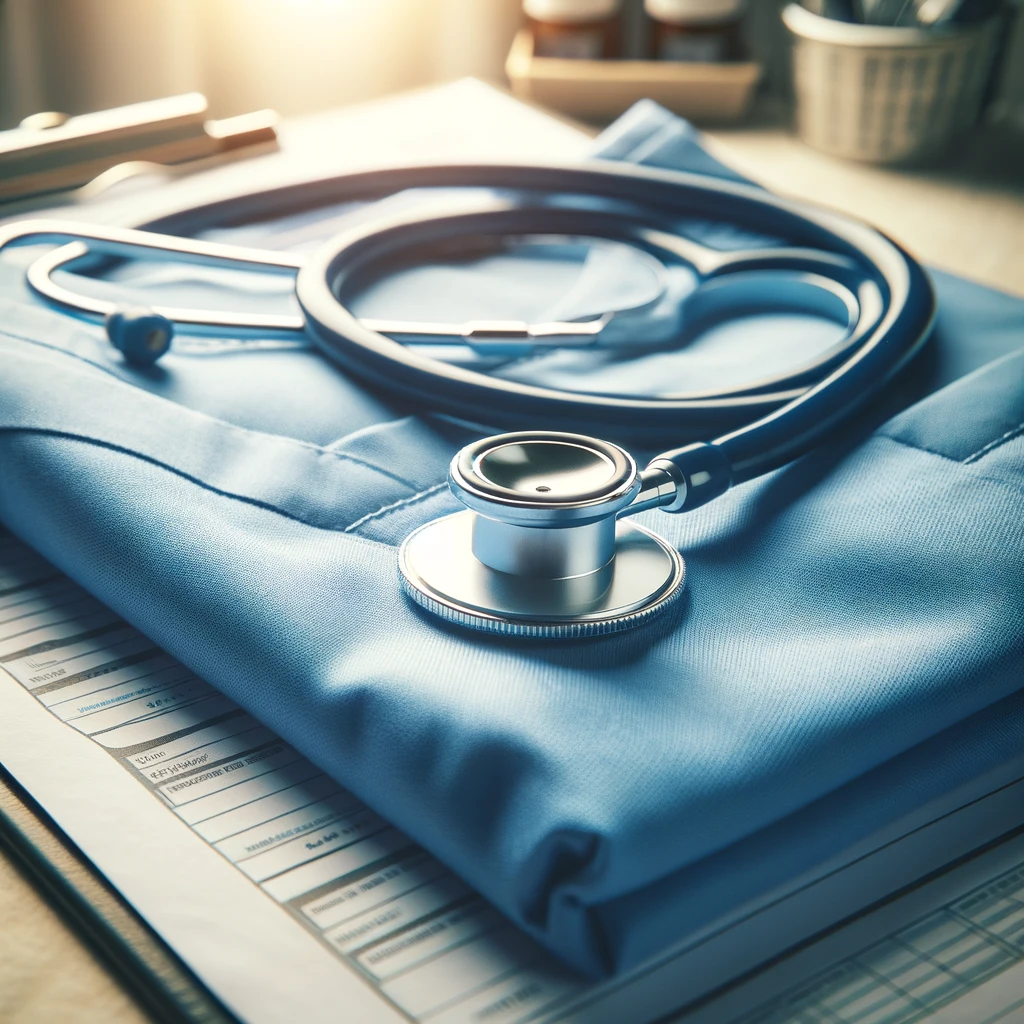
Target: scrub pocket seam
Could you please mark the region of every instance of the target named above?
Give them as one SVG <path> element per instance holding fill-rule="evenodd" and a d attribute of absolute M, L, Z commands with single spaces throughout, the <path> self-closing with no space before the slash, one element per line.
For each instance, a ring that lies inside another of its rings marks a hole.
<path fill-rule="evenodd" d="M 0 338 L 36 346 L 47 351 L 72 358 L 104 373 L 122 383 L 128 383 L 114 368 L 81 354 L 43 340 L 36 339 L 28 336 L 18 334 L 5 327 L 0 332 Z"/>
<path fill-rule="evenodd" d="M 884 434 L 878 434 L 874 437 L 884 440 L 890 441 L 902 447 L 938 458 L 954 466 L 964 467 L 968 465 L 976 466 L 977 480 L 1009 490 L 1014 493 L 1019 493 L 1024 485 L 1024 481 L 1009 480 L 1002 476 L 983 472 L 985 465 L 978 465 L 981 455 L 985 454 L 999 446 L 994 442 L 975 453 L 966 460 L 957 460 L 941 453 L 917 446 L 907 441 Z M 1009 433 L 1018 435 L 1024 434 L 1024 425 L 1019 429 Z M 999 445 L 1013 438 L 1006 437 L 998 439 Z"/>
<path fill-rule="evenodd" d="M 143 394 L 156 401 L 167 402 L 187 414 L 217 424 L 227 432 L 258 437 L 267 437 L 279 442 L 368 469 L 411 489 L 416 486 L 413 482 L 396 473 L 370 461 L 332 447 L 320 445 L 283 434 L 270 434 L 242 426 L 146 391 L 118 374 L 114 369 L 77 354 L 31 338 L 19 336 L 5 329 L 0 329 L 0 337 L 19 343 L 26 343 L 63 356 L 68 356 L 105 374 L 116 383 Z M 83 440 L 89 440 L 88 435 L 68 434 Z M 396 422 L 404 417 L 399 417 L 389 422 Z M 133 451 L 126 445 L 123 450 Z"/>
<path fill-rule="evenodd" d="M 354 523 L 344 527 L 323 526 L 309 521 L 277 505 L 272 502 L 222 489 L 195 475 L 153 457 L 121 445 L 67 431 L 38 427 L 0 426 L 0 434 L 22 434 L 57 438 L 97 447 L 136 459 L 176 476 L 200 488 L 230 501 L 234 501 L 272 513 L 311 529 L 334 533 L 349 533 L 353 527 L 369 517 L 365 515 Z M 376 545 L 385 543 L 359 534 L 351 534 L 355 540 Z M 395 503 L 399 505 L 425 495 L 427 491 Z M 442 483 L 427 490 L 435 491 L 446 485 Z M 372 515 L 391 510 L 392 506 L 388 506 Z"/>
<path fill-rule="evenodd" d="M 985 456 L 1010 441 L 1024 434 L 1024 422 L 962 459 L 956 459 L 942 452 L 882 432 L 876 436 L 907 448 L 937 457 L 953 464 L 965 466 L 977 463 Z"/>
<path fill-rule="evenodd" d="M 990 452 L 996 449 L 1015 438 L 1024 434 L 1024 423 L 1020 423 L 1017 427 L 1013 428 L 1005 433 L 1000 437 L 990 442 L 974 453 L 963 460 L 964 465 L 972 464 L 978 461 Z"/>
<path fill-rule="evenodd" d="M 913 443 L 902 438 L 885 433 L 882 433 L 876 436 L 901 446 L 915 451 L 919 451 L 933 456 L 956 465 L 962 465 L 962 462 L 942 452 Z"/>
<path fill-rule="evenodd" d="M 441 490 L 447 485 L 446 481 L 442 481 L 412 495 L 396 501 L 364 515 L 347 526 L 340 532 L 351 533 L 370 520 L 384 516 L 403 507 L 424 499 Z"/>

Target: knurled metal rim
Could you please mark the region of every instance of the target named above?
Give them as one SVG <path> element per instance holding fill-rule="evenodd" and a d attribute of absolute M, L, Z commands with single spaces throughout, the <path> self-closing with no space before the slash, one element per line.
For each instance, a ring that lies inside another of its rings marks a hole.
<path fill-rule="evenodd" d="M 671 557 L 675 568 L 675 575 L 668 587 L 648 605 L 602 619 L 590 619 L 571 621 L 542 621 L 499 618 L 455 603 L 439 600 L 419 589 L 406 574 L 403 568 L 404 545 L 400 552 L 398 571 L 399 581 L 404 592 L 413 602 L 444 621 L 473 630 L 510 637 L 551 640 L 580 639 L 610 635 L 638 627 L 654 620 L 670 608 L 684 594 L 686 579 L 685 561 L 679 553 L 653 532 L 633 524 L 634 528 L 647 534 L 659 543 Z"/>

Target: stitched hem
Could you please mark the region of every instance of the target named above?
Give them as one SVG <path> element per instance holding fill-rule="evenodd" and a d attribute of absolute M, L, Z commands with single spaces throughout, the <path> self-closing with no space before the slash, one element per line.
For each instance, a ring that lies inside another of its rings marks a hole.
<path fill-rule="evenodd" d="M 112 443 L 64 431 L 42 428 L 0 426 L 0 433 L 18 433 L 59 438 L 116 452 L 161 469 L 221 497 L 273 513 L 312 529 L 333 533 L 347 533 L 367 516 L 362 517 L 348 527 L 320 525 L 265 500 L 225 490 L 210 484 L 204 480 L 169 464 L 129 448 Z M 363 543 L 380 544 L 392 548 L 397 546 L 358 535 L 352 535 L 355 540 Z M 418 496 L 414 495 L 395 504 L 411 501 Z M 445 485 L 439 484 L 427 490 L 436 490 Z M 370 515 L 377 515 L 391 507 L 389 506 Z"/>
<path fill-rule="evenodd" d="M 921 446 L 897 437 L 885 433 L 875 435 L 875 436 L 892 442 L 906 448 L 932 455 L 957 465 L 962 465 L 961 460 L 956 459 L 942 452 Z"/>
<path fill-rule="evenodd" d="M 103 372 L 114 382 L 138 392 L 156 401 L 168 404 L 188 415 L 216 424 L 228 432 L 254 437 L 265 437 L 290 446 L 361 466 L 410 488 L 415 484 L 396 473 L 368 461 L 331 447 L 318 445 L 282 434 L 271 434 L 240 426 L 138 387 L 127 381 L 112 369 L 87 358 L 60 348 L 43 341 L 17 335 L 5 329 L 0 329 L 0 337 L 37 346 L 47 351 L 71 358 Z M 46 432 L 51 428 L 5 427 L 0 429 L 36 429 Z M 341 444 L 350 435 L 346 435 L 331 444 Z M 398 422 L 407 417 L 399 417 L 382 423 Z M 71 433 L 67 436 L 89 440 L 83 436 Z M 53 433 L 67 433 L 55 429 Z M 111 446 L 120 449 L 120 445 Z"/>
<path fill-rule="evenodd" d="M 942 452 L 916 444 L 888 434 L 878 434 L 874 436 L 893 442 L 904 447 L 932 455 L 957 465 L 969 465 L 977 462 L 987 454 L 1013 439 L 1024 434 L 1024 422 L 963 459 L 956 459 Z"/>
<path fill-rule="evenodd" d="M 1024 423 L 1021 424 L 1007 432 L 1000 437 L 994 440 L 963 460 L 963 464 L 970 464 L 976 462 L 990 452 L 1018 436 L 1024 434 Z"/>
<path fill-rule="evenodd" d="M 985 465 L 978 465 L 972 472 L 976 480 L 1010 492 L 1018 496 L 1024 488 L 1024 476 L 1020 480 L 1014 479 L 1008 479 L 1000 475 L 995 475 L 985 472 Z M 889 441 L 902 447 L 938 458 L 954 466 L 965 467 L 965 462 L 954 459 L 940 453 L 931 451 L 883 434 L 875 434 L 870 440 L 879 439 Z"/>
<path fill-rule="evenodd" d="M 399 500 L 361 517 L 346 527 L 342 532 L 349 533 L 355 530 L 367 521 L 384 516 L 400 508 L 414 503 L 432 495 L 447 486 L 446 482 L 441 482 L 408 497 Z"/>

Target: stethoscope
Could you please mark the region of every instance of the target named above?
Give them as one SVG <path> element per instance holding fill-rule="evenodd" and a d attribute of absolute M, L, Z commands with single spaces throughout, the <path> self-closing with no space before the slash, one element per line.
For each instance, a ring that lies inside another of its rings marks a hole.
<path fill-rule="evenodd" d="M 613 632 L 645 622 L 671 605 L 684 590 L 685 562 L 673 545 L 627 518 L 646 509 L 686 512 L 807 453 L 881 389 L 927 339 L 935 311 L 934 292 L 923 269 L 897 245 L 873 229 L 844 217 L 768 195 L 755 188 L 684 173 L 596 162 L 587 167 L 496 165 L 423 166 L 352 174 L 230 197 L 133 229 L 44 221 L 22 222 L 0 229 L 0 249 L 15 242 L 65 243 L 35 260 L 27 269 L 27 283 L 41 299 L 78 316 L 106 321 L 108 337 L 132 364 L 151 364 L 168 350 L 176 327 L 204 334 L 306 335 L 343 368 L 373 386 L 466 421 L 521 429 L 476 441 L 458 452 L 451 463 L 448 485 L 467 510 L 426 523 L 406 538 L 398 553 L 405 593 L 430 612 L 463 626 L 518 636 L 579 637 Z M 810 311 L 839 323 L 843 336 L 814 360 L 782 374 L 729 390 L 652 398 L 572 392 L 517 382 L 426 355 L 420 344 L 459 341 L 480 355 L 518 356 L 553 347 L 630 346 L 637 318 L 670 295 L 668 267 L 686 266 L 697 276 L 697 287 L 677 299 L 669 344 L 708 323 L 753 311 Z M 478 240 L 539 237 L 598 240 L 598 245 L 631 247 L 653 282 L 638 298 L 584 319 L 535 324 L 499 320 L 452 324 L 358 319 L 346 302 L 367 277 L 426 253 L 435 258 Z M 174 308 L 132 309 L 70 291 L 53 280 L 54 271 L 88 254 L 181 261 L 294 276 L 300 316 Z M 467 189 L 438 203 L 356 223 L 307 258 L 163 234 L 254 219 L 340 199 L 385 196 L 408 188 Z M 723 252 L 665 228 L 684 216 L 741 225 L 755 232 L 791 240 L 791 245 Z M 641 470 L 624 447 L 590 436 L 591 432 L 660 445 L 666 436 L 687 443 L 661 454 Z"/>

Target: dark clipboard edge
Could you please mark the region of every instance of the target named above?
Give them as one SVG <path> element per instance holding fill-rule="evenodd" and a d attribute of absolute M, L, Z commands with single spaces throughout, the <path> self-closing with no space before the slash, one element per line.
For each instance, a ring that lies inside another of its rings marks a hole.
<path fill-rule="evenodd" d="M 51 905 L 135 998 L 143 1011 L 162 1024 L 238 1024 L 238 1019 L 229 1012 L 111 885 L 97 871 L 46 812 L 4 767 L 0 764 L 0 846 L 27 875 Z"/>

